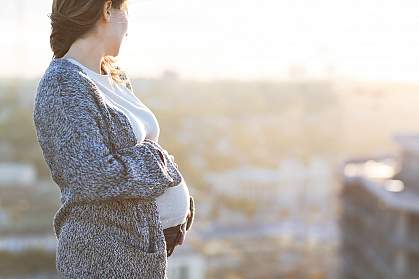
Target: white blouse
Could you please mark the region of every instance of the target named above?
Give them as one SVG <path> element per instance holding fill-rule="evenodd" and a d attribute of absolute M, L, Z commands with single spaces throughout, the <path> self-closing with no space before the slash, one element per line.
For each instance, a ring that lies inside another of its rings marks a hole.
<path fill-rule="evenodd" d="M 146 138 L 158 142 L 160 129 L 157 119 L 151 110 L 134 95 L 126 86 L 118 84 L 113 81 L 110 74 L 100 74 L 92 70 L 73 58 L 67 57 L 64 58 L 83 68 L 88 76 L 97 86 L 104 100 L 116 107 L 120 110 L 125 113 L 130 122 L 135 134 L 138 144 Z M 189 194 L 188 187 L 183 179 L 178 185 L 169 188 L 161 195 L 156 198 L 160 219 L 162 223 L 163 229 L 177 225 L 185 222 L 189 211 Z"/>

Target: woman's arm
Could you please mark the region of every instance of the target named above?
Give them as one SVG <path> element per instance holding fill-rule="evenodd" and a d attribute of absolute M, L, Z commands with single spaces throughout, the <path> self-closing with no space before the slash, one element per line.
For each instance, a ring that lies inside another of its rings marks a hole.
<path fill-rule="evenodd" d="M 77 197 L 90 200 L 118 198 L 133 198 L 152 199 L 162 194 L 166 188 L 176 185 L 180 182 L 175 180 L 171 177 L 162 163 L 153 153 L 150 144 L 142 143 L 110 153 L 109 141 L 105 141 L 104 132 L 98 124 L 100 120 L 101 114 L 93 96 L 80 84 L 64 80 L 59 76 L 51 80 L 46 89 L 50 90 L 49 95 L 54 98 L 46 98 L 40 106 L 46 106 L 41 110 L 35 112 L 34 117 L 38 138 L 54 180 L 58 184 L 69 188 Z"/>

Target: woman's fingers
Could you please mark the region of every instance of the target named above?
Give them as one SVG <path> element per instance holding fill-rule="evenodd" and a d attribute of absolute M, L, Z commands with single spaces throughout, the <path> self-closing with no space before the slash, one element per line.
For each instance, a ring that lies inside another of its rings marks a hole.
<path fill-rule="evenodd" d="M 169 154 L 169 156 L 174 164 L 175 164 L 176 168 L 178 168 L 178 164 L 175 162 L 174 157 L 173 155 Z"/>
<path fill-rule="evenodd" d="M 186 237 L 186 232 L 187 234 L 186 230 L 185 225 L 184 223 L 181 227 L 181 232 L 182 230 L 181 238 L 180 236 L 179 243 L 177 244 L 182 245 Z"/>
<path fill-rule="evenodd" d="M 186 230 L 189 230 L 191 227 L 193 223 L 194 219 L 195 212 L 195 208 L 194 199 L 192 195 L 190 195 L 190 201 L 189 214 L 187 220 Z"/>

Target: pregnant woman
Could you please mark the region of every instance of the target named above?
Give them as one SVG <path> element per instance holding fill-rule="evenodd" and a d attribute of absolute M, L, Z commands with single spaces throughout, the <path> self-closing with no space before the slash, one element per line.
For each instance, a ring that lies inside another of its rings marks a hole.
<path fill-rule="evenodd" d="M 54 55 L 52 60 L 38 84 L 33 116 L 37 137 L 53 180 L 60 187 L 62 205 L 54 216 L 53 225 L 58 242 L 56 253 L 56 269 L 61 278 L 167 278 L 167 257 L 171 255 L 175 246 L 182 244 L 193 222 L 195 206 L 184 179 L 174 159 L 158 142 L 159 130 L 158 122 L 152 111 L 134 94 L 130 80 L 116 62 L 122 40 L 128 34 L 128 1 L 84 0 L 54 0 L 52 5 L 50 42 Z"/>

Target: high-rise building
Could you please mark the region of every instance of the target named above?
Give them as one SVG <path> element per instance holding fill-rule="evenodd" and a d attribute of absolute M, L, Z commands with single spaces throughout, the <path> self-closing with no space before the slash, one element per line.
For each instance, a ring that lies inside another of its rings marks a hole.
<path fill-rule="evenodd" d="M 398 135 L 393 137 L 400 147 L 400 153 L 395 155 L 389 155 L 373 158 L 361 158 L 345 161 L 340 170 L 342 186 L 340 194 L 341 205 L 339 221 L 341 240 L 339 250 L 341 257 L 341 278 L 396 279 L 406 279 L 419 278 L 419 135 Z"/>

